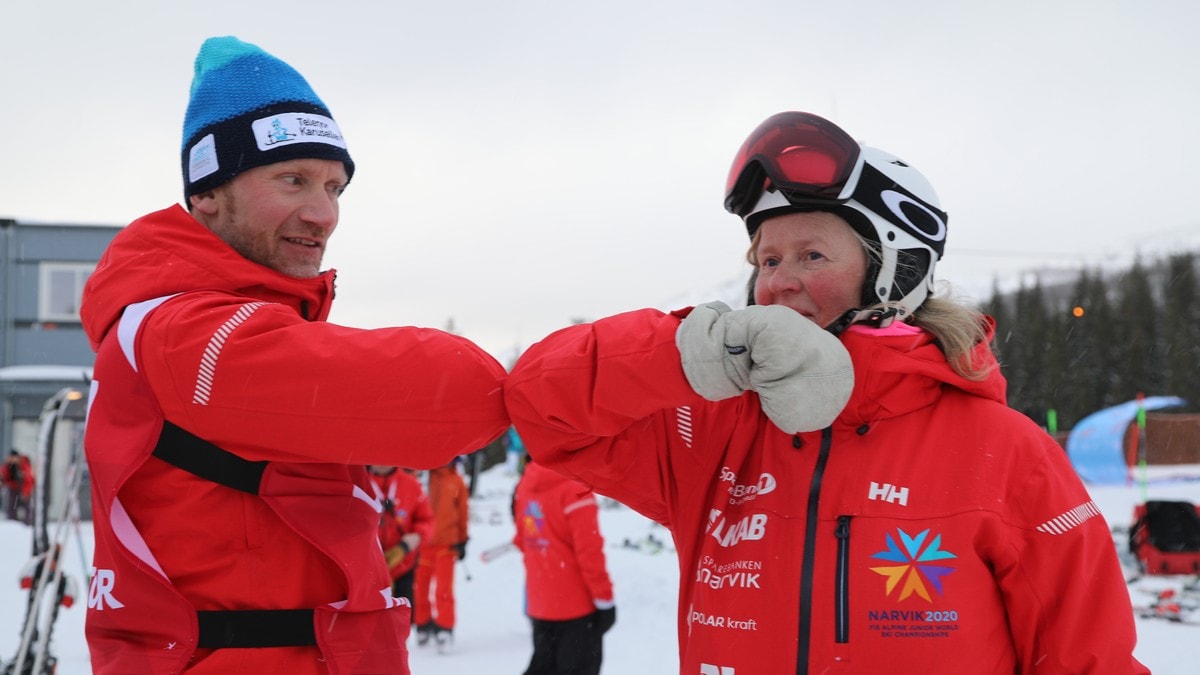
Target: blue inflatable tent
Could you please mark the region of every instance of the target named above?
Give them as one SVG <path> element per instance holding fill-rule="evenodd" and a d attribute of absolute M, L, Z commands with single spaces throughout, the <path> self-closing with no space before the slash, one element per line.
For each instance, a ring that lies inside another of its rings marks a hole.
<path fill-rule="evenodd" d="M 1128 467 L 1123 446 L 1126 431 L 1136 418 L 1139 404 L 1137 399 L 1093 413 L 1082 420 L 1070 432 L 1066 446 L 1067 452 L 1077 472 L 1085 482 L 1097 484 L 1114 484 L 1126 482 L 1128 478 Z M 1186 401 L 1178 397 L 1168 396 L 1145 397 L 1141 404 L 1148 411 L 1185 405 Z"/>

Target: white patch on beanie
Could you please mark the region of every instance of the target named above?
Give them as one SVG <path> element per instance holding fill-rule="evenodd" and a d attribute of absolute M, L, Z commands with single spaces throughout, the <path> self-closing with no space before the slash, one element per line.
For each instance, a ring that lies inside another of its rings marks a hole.
<path fill-rule="evenodd" d="M 189 183 L 193 183 L 216 172 L 219 168 L 214 135 L 210 133 L 199 140 L 190 150 L 188 176 Z"/>
<path fill-rule="evenodd" d="M 331 117 L 316 114 L 299 112 L 277 114 L 255 120 L 252 124 L 252 131 L 259 150 L 266 151 L 276 148 L 297 143 L 310 142 L 324 143 L 345 149 L 346 144 L 338 126 Z"/>

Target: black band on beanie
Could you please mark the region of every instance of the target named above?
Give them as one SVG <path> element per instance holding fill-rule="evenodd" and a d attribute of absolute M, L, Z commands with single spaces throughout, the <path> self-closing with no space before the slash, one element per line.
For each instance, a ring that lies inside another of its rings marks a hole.
<path fill-rule="evenodd" d="M 323 126 L 317 116 L 332 119 L 327 109 L 309 102 L 285 101 L 272 104 L 204 127 L 185 143 L 181 159 L 185 201 L 191 196 L 209 191 L 229 181 L 242 172 L 259 166 L 296 159 L 325 159 L 344 162 L 348 180 L 354 174 L 354 164 L 347 150 L 325 140 L 334 139 L 344 145 L 335 123 Z M 276 132 L 283 141 L 276 143 L 266 128 L 274 121 Z M 257 135 L 254 126 L 255 121 L 261 122 Z M 304 140 L 307 135 L 315 140 Z"/>

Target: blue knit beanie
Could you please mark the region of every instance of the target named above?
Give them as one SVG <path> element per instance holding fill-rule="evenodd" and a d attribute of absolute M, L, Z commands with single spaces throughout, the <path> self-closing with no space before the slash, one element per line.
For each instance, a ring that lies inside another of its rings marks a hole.
<path fill-rule="evenodd" d="M 247 169 L 293 159 L 311 158 L 343 161 L 348 178 L 353 176 L 354 166 L 339 128 L 324 103 L 319 99 L 305 79 L 292 67 L 254 45 L 227 36 L 210 38 L 203 43 L 195 61 L 195 72 L 183 129 L 182 163 L 185 199 L 220 186 Z"/>

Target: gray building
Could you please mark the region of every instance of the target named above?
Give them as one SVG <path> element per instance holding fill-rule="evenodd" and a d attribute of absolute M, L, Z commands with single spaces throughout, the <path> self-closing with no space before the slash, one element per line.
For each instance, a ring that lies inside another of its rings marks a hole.
<path fill-rule="evenodd" d="M 80 402 L 68 405 L 55 433 L 56 454 L 62 456 L 80 446 L 86 399 L 94 356 L 80 322 L 79 307 L 83 286 L 119 227 L 76 224 L 32 223 L 0 218 L 0 424 L 0 451 L 6 455 L 10 447 L 33 458 L 38 444 L 39 417 L 47 401 L 69 386 L 84 395 Z"/>

